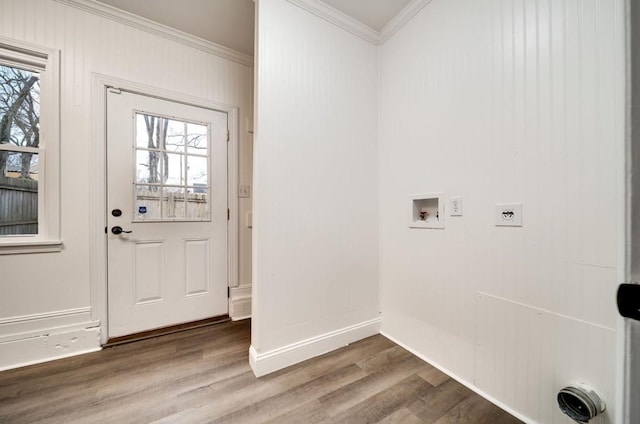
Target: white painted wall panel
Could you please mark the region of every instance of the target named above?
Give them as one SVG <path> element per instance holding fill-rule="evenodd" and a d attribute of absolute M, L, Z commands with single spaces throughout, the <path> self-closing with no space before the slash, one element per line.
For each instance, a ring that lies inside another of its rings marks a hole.
<path fill-rule="evenodd" d="M 259 355 L 375 319 L 379 313 L 378 297 L 377 130 L 377 50 L 374 46 L 300 8 L 285 0 L 261 0 L 258 5 L 257 110 L 255 153 L 254 268 L 255 273 L 253 347 Z"/>
<path fill-rule="evenodd" d="M 251 158 L 250 136 L 244 123 L 252 116 L 251 94 L 253 72 L 252 68 L 126 25 L 50 0 L 0 0 L 0 35 L 61 50 L 61 144 L 62 148 L 61 179 L 61 224 L 64 247 L 62 253 L 9 256 L 0 256 L 0 267 L 3 271 L 0 281 L 0 318 L 46 313 L 90 306 L 91 276 L 90 272 L 91 236 L 101 228 L 90 227 L 101 221 L 98 216 L 94 222 L 90 216 L 93 186 L 92 143 L 102 142 L 92 139 L 93 74 L 101 74 L 239 107 L 240 183 L 246 184 L 251 182 L 251 165 L 244 163 Z M 250 228 L 240 226 L 241 276 L 245 283 L 250 283 Z M 250 209 L 250 201 L 242 201 L 239 214 L 242 218 Z"/>
<path fill-rule="evenodd" d="M 380 267 L 383 331 L 501 402 L 536 422 L 563 422 L 557 414 L 554 390 L 581 377 L 592 382 L 606 396 L 611 408 L 606 423 L 613 417 L 616 310 L 615 299 L 618 259 L 618 238 L 623 139 L 623 0 L 529 0 L 434 0 L 380 49 Z M 445 230 L 409 229 L 406 220 L 411 194 L 437 191 L 464 198 L 464 217 L 447 217 Z M 495 203 L 518 202 L 524 203 L 524 227 L 494 227 L 493 210 Z M 489 309 L 477 303 L 478 291 L 502 300 Z M 567 365 L 560 358 L 575 354 L 581 358 Z"/>

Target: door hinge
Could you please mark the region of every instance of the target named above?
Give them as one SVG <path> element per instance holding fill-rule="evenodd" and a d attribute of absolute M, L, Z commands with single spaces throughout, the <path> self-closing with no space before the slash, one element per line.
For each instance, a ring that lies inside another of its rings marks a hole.
<path fill-rule="evenodd" d="M 227 209 L 228 213 L 228 222 L 230 219 L 230 209 L 229 208 Z"/>
<path fill-rule="evenodd" d="M 108 92 L 115 94 L 121 94 L 121 90 L 119 88 L 113 87 L 107 87 Z"/>
<path fill-rule="evenodd" d="M 105 226 L 105 234 L 108 234 L 108 227 Z"/>
<path fill-rule="evenodd" d="M 230 131 L 231 130 L 227 129 L 227 142 L 231 141 L 230 140 Z"/>
<path fill-rule="evenodd" d="M 228 285 L 227 290 L 227 297 L 230 298 L 230 288 Z"/>

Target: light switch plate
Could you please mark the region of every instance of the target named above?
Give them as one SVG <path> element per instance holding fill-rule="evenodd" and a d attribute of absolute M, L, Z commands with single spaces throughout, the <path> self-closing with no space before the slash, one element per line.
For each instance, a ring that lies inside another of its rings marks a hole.
<path fill-rule="evenodd" d="M 240 198 L 249 198 L 251 195 L 251 186 L 249 185 L 239 185 L 238 196 Z"/>
<path fill-rule="evenodd" d="M 495 226 L 514 226 L 519 227 L 523 226 L 523 207 L 522 203 L 506 203 L 502 204 L 496 204 L 495 209 Z"/>
<path fill-rule="evenodd" d="M 463 204 L 462 197 L 460 196 L 455 196 L 457 197 L 453 197 L 449 198 L 449 215 L 452 216 L 462 216 L 463 214 Z"/>

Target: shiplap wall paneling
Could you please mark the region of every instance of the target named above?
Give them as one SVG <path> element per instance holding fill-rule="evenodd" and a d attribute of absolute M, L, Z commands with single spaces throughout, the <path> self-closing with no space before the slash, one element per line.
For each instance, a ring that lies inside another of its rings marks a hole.
<path fill-rule="evenodd" d="M 100 216 L 92 216 L 91 209 L 95 175 L 92 167 L 95 144 L 103 141 L 93 139 L 94 112 L 94 76 L 99 74 L 213 102 L 237 106 L 239 110 L 240 183 L 249 183 L 251 179 L 250 152 L 250 138 L 244 122 L 251 117 L 252 66 L 223 58 L 202 49 L 156 34 L 54 0 L 1 0 L 0 36 L 54 48 L 61 50 L 61 224 L 64 247 L 62 253 L 0 256 L 0 266 L 3 271 L 0 301 L 0 319 L 9 320 L 13 317 L 55 315 L 56 311 L 91 307 L 91 242 L 97 227 L 103 226 Z M 240 274 L 245 284 L 250 283 L 250 228 L 240 225 Z M 0 367 L 20 363 L 20 354 L 0 356 Z M 239 207 L 239 217 L 244 216 L 250 209 L 250 202 L 242 201 Z M 42 350 L 39 354 L 28 356 L 45 359 L 56 355 Z M 46 320 L 37 320 L 42 323 L 41 334 L 51 333 Z M 98 340 L 94 337 L 90 344 L 97 348 Z"/>
<path fill-rule="evenodd" d="M 532 422 L 566 422 L 558 414 L 554 391 L 576 379 L 585 378 L 604 394 L 610 409 L 600 422 L 612 422 L 615 410 L 615 292 L 617 287 L 623 154 L 624 80 L 623 1 L 619 0 L 487 0 L 434 0 L 381 47 L 380 150 L 380 263 L 383 331 Z M 410 230 L 406 225 L 406 199 L 410 194 L 437 191 L 464 198 L 464 217 L 448 217 L 444 231 Z M 520 229 L 494 226 L 495 203 L 523 202 L 525 224 Z M 478 292 L 494 300 L 490 309 L 479 302 Z M 568 365 L 561 359 L 579 351 L 580 359 Z M 577 335 L 589 336 L 591 341 L 579 347 Z"/>
<path fill-rule="evenodd" d="M 258 7 L 258 29 L 256 111 L 254 229 L 254 304 L 256 308 L 252 342 L 259 369 L 260 358 L 271 353 L 301 352 L 296 360 L 326 351 L 326 343 L 335 347 L 334 333 L 349 333 L 361 324 L 379 318 L 377 259 L 377 92 L 377 51 L 375 46 L 285 0 L 260 0 Z M 374 324 L 369 331 L 378 331 Z"/>

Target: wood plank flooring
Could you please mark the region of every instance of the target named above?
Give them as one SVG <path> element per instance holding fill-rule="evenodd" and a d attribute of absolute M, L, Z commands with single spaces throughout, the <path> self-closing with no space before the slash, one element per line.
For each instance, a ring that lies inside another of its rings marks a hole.
<path fill-rule="evenodd" d="M 29 423 L 235 423 L 360 423 L 511 424 L 519 421 L 382 336 L 378 335 L 259 379 L 255 378 L 248 364 L 248 350 L 250 342 L 250 321 L 241 321 L 215 325 L 107 348 L 99 352 L 8 371 L 0 372 L 0 423 L 14 424 Z"/>

